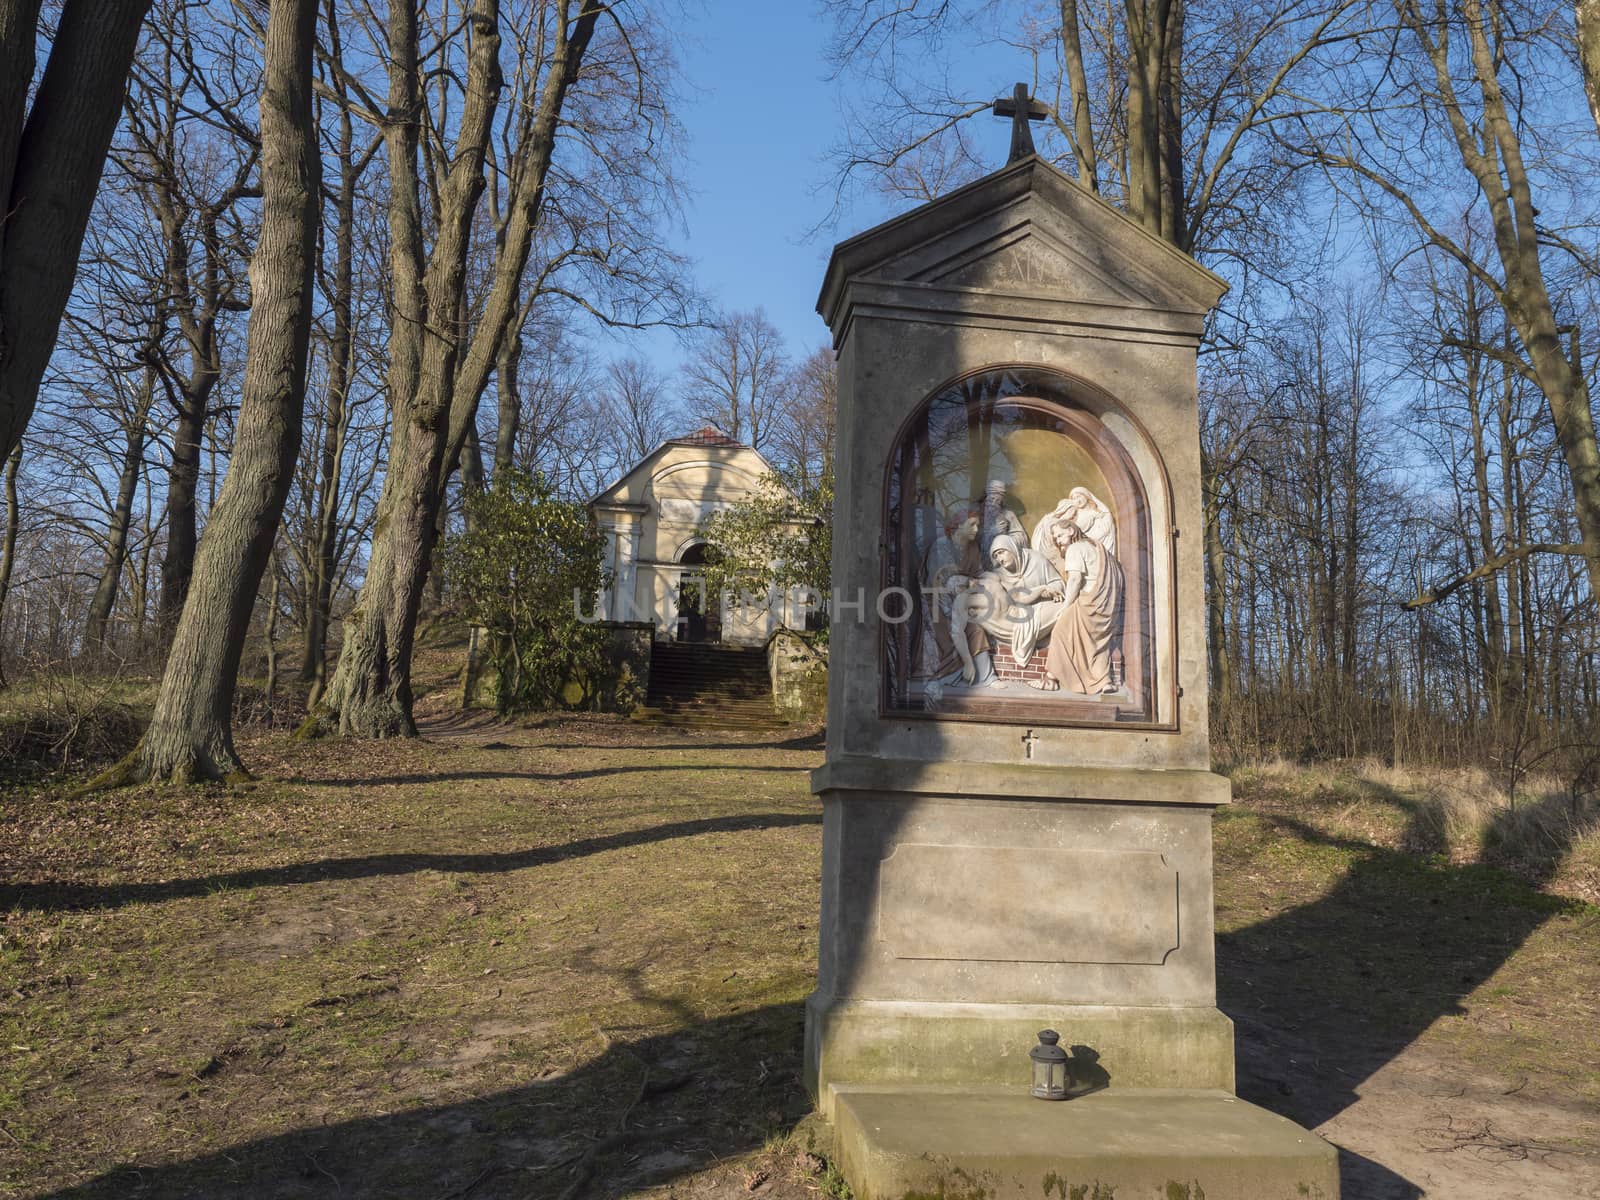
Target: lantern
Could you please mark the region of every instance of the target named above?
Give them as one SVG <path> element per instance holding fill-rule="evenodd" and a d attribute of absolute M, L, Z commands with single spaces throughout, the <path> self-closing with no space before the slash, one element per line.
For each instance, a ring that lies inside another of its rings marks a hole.
<path fill-rule="evenodd" d="M 1030 1050 L 1032 1077 L 1032 1095 L 1036 1098 L 1047 1100 L 1063 1100 L 1067 1098 L 1068 1080 L 1068 1055 L 1058 1044 L 1060 1035 L 1055 1030 L 1045 1029 L 1038 1034 L 1039 1044 Z"/>

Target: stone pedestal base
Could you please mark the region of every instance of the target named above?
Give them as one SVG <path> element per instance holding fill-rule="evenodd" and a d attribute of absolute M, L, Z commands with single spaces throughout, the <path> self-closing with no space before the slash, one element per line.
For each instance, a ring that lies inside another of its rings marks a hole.
<path fill-rule="evenodd" d="M 1160 1090 L 1106 1091 L 1063 1102 L 1034 1101 L 1023 1089 L 868 1088 L 841 1086 L 832 1089 L 837 1158 L 857 1200 L 897 1200 L 918 1195 L 949 1200 L 1247 1200 L 1338 1200 L 1338 1160 L 1333 1146 L 1288 1121 L 1220 1090 Z"/>
<path fill-rule="evenodd" d="M 805 1071 L 807 1086 L 825 1117 L 832 1119 L 836 1088 L 914 1086 L 1021 1088 L 1029 1078 L 1028 1052 L 1036 1043 L 1037 1030 L 1049 1027 L 1062 1031 L 1064 1046 L 1070 1046 L 1075 1087 L 1218 1089 L 1231 1092 L 1235 1083 L 1232 1022 L 1214 1007 L 1172 1008 L 1123 1006 L 844 1001 L 813 995 L 807 1002 Z"/>

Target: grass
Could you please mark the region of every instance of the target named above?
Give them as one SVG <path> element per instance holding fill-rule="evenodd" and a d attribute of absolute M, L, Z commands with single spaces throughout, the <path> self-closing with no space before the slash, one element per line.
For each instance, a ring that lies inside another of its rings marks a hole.
<path fill-rule="evenodd" d="M 291 742 L 285 733 L 249 735 L 242 746 L 259 784 L 116 792 L 70 800 L 61 780 L 22 781 L 0 792 L 0 1196 L 563 1196 L 591 1187 L 604 1194 L 800 1197 L 843 1193 L 826 1159 L 814 1152 L 798 1075 L 803 999 L 813 985 L 821 813 L 807 786 L 818 743 L 714 734 L 686 740 L 603 718 L 572 717 L 408 743 Z M 1269 769 L 1235 776 L 1240 801 L 1215 826 L 1221 1003 L 1240 1023 L 1243 1092 L 1305 1121 L 1323 1120 L 1376 1065 L 1423 1053 L 1530 1083 L 1523 1089 L 1583 1107 L 1600 1104 L 1600 911 L 1572 894 L 1565 862 L 1552 869 L 1416 839 L 1436 795 L 1423 781 Z M 1250 1058 L 1260 1038 L 1305 1039 L 1328 1069 L 1324 1087 L 1283 1088 Z"/>
<path fill-rule="evenodd" d="M 388 1194 L 448 1191 L 490 1168 L 523 1187 L 616 1122 L 642 1088 L 686 1077 L 649 1107 L 652 1120 L 735 1093 L 742 1098 L 705 1136 L 708 1150 L 750 1149 L 793 1124 L 806 1108 L 795 1078 L 799 1008 L 814 969 L 817 809 L 805 783 L 814 748 L 633 743 L 631 727 L 579 718 L 544 729 L 502 731 L 503 743 L 290 744 L 253 738 L 248 759 L 270 779 L 250 788 L 132 789 L 69 802 L 51 786 L 5 792 L 0 823 L 10 865 L 1 893 L 0 968 L 9 996 L 0 1025 L 0 1195 L 80 1185 L 84 1195 L 181 1194 L 295 1195 L 330 1174 Z"/>

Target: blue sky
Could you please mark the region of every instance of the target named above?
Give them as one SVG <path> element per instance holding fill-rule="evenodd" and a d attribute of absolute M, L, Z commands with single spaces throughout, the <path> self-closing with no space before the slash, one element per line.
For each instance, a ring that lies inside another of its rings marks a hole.
<path fill-rule="evenodd" d="M 687 101 L 679 109 L 688 137 L 689 162 L 684 173 L 695 191 L 686 215 L 687 236 L 676 239 L 678 248 L 696 261 L 696 276 L 717 307 L 734 310 L 764 307 L 798 359 L 829 337 L 814 307 L 832 244 L 911 206 L 909 201 L 864 196 L 842 212 L 834 229 L 812 236 L 811 231 L 834 205 L 827 152 L 844 134 L 843 103 L 850 98 L 849 81 L 830 81 L 824 53 L 831 28 L 812 0 L 692 0 L 686 7 L 682 66 Z M 1024 56 L 993 47 L 976 47 L 965 65 L 983 94 L 1008 94 L 1015 79 L 1032 77 L 1032 65 Z M 683 354 L 674 337 L 659 332 L 628 340 L 666 369 L 675 369 Z M 993 166 L 1003 165 L 1009 145 L 1009 123 L 992 119 Z"/>

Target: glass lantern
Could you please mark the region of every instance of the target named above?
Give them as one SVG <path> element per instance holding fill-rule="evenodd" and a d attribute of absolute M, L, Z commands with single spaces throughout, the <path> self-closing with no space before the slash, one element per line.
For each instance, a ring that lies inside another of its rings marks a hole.
<path fill-rule="evenodd" d="M 1032 1078 L 1032 1096 L 1044 1100 L 1065 1100 L 1068 1093 L 1068 1055 L 1058 1044 L 1060 1036 L 1055 1030 L 1045 1029 L 1038 1034 L 1039 1044 L 1030 1050 Z"/>

